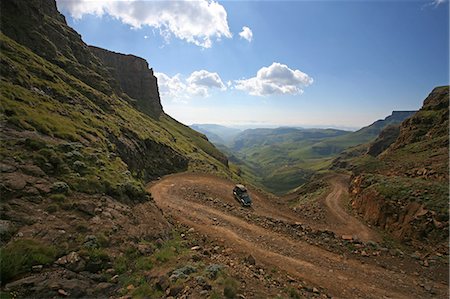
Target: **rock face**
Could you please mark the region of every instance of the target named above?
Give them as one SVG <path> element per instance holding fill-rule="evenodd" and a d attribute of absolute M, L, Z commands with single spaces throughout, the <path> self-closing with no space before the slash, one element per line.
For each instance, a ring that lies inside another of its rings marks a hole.
<path fill-rule="evenodd" d="M 187 170 L 188 166 L 188 160 L 184 157 L 169 147 L 150 139 L 140 140 L 133 132 L 122 129 L 123 134 L 119 137 L 110 134 L 110 140 L 116 147 L 116 151 L 123 161 L 128 165 L 129 169 L 142 179 L 149 181 L 163 175 Z"/>
<path fill-rule="evenodd" d="M 128 55 L 117 53 L 96 47 L 92 46 L 89 46 L 90 50 L 98 57 L 99 57 L 110 73 L 119 83 L 121 90 L 134 100 L 136 100 L 135 104 L 138 109 L 150 116 L 157 119 L 163 111 L 158 90 L 157 79 L 154 75 L 147 62 L 142 58 L 132 55 Z"/>
<path fill-rule="evenodd" d="M 86 44 L 81 41 L 81 36 L 74 30 L 66 24 L 65 17 L 58 12 L 55 1 L 32 0 L 6 0 L 1 2 L 1 8 L 2 16 L 0 19 L 0 26 L 3 33 L 17 42 L 27 47 L 42 57 L 64 69 L 68 73 L 79 79 L 90 86 L 109 95 L 111 94 L 110 86 L 118 85 L 103 67 L 97 57 L 93 55 Z"/>
<path fill-rule="evenodd" d="M 400 132 L 400 127 L 397 125 L 390 125 L 384 129 L 376 139 L 375 141 L 371 143 L 367 152 L 367 154 L 375 157 L 377 156 L 385 150 L 394 142 L 395 142 Z"/>
<path fill-rule="evenodd" d="M 386 230 L 400 240 L 425 244 L 440 244 L 448 247 L 448 175 L 449 127 L 448 110 L 449 86 L 435 88 L 425 100 L 422 108 L 412 116 L 401 123 L 400 127 L 390 127 L 383 131 L 374 143 L 370 145 L 367 154 L 373 157 L 369 159 L 367 164 L 360 164 L 351 181 L 350 191 L 353 196 L 352 206 L 361 214 L 365 220 Z"/>

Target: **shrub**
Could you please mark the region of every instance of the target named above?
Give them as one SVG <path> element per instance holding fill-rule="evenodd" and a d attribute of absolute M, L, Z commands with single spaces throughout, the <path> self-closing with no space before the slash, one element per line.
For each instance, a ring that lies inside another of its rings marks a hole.
<path fill-rule="evenodd" d="M 37 241 L 32 239 L 24 239 L 20 240 L 14 241 L 0 249 L 0 266 L 1 270 L 0 275 L 3 283 L 7 282 L 19 274 L 31 270 L 31 267 L 35 265 L 46 265 L 51 263 L 55 260 L 57 251 L 54 247 Z"/>
<path fill-rule="evenodd" d="M 63 202 L 66 198 L 67 197 L 63 194 L 57 193 L 59 194 L 52 194 L 48 197 L 53 201 L 58 202 Z"/>
<path fill-rule="evenodd" d="M 54 204 L 49 204 L 51 205 L 47 206 L 46 211 L 50 213 L 54 213 L 58 210 L 58 206 Z"/>
<path fill-rule="evenodd" d="M 228 278 L 224 280 L 224 296 L 227 298 L 235 298 L 237 294 L 238 285 L 237 281 L 231 278 Z"/>
<path fill-rule="evenodd" d="M 85 173 L 85 172 L 87 169 L 87 167 L 85 163 L 81 161 L 78 160 L 73 163 L 73 169 L 77 172 L 81 174 Z"/>
<path fill-rule="evenodd" d="M 43 140 L 33 139 L 27 138 L 24 143 L 27 148 L 31 150 L 39 150 L 45 148 L 46 146 L 45 142 L 41 141 Z"/>
<path fill-rule="evenodd" d="M 51 186 L 51 191 L 54 193 L 67 194 L 69 192 L 69 188 L 70 189 L 68 184 L 64 182 L 58 181 L 60 182 L 57 182 L 53 183 L 52 188 Z"/>

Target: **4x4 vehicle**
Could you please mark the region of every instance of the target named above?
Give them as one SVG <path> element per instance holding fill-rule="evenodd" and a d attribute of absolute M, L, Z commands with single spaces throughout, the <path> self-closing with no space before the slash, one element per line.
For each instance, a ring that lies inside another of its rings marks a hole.
<path fill-rule="evenodd" d="M 241 184 L 237 184 L 234 188 L 233 190 L 233 194 L 236 200 L 238 200 L 242 205 L 246 207 L 250 207 L 252 205 L 252 201 L 249 195 L 245 186 Z"/>

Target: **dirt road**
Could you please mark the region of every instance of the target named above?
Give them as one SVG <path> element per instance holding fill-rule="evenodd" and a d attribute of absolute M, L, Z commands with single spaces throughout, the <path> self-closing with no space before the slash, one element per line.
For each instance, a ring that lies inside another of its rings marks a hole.
<path fill-rule="evenodd" d="M 298 239 L 295 231 L 289 233 L 267 227 L 267 218 L 273 223 L 280 223 L 284 226 L 288 226 L 298 221 L 296 215 L 281 202 L 268 199 L 260 193 L 249 191 L 254 203 L 251 209 L 241 208 L 231 193 L 234 183 L 227 180 L 208 175 L 190 174 L 179 174 L 166 177 L 148 187 L 160 209 L 176 220 L 191 227 L 212 239 L 221 241 L 237 255 L 244 256 L 251 253 L 259 263 L 284 270 L 290 275 L 308 282 L 312 285 L 325 290 L 331 296 L 341 298 L 430 298 L 430 293 L 420 286 L 417 275 L 410 274 L 402 269 L 392 270 L 335 252 L 325 247 L 313 245 Z M 376 234 L 356 219 L 346 213 L 340 204 L 341 195 L 346 192 L 340 180 L 336 179 L 332 184 L 332 189 L 325 201 L 326 206 L 332 211 L 337 224 L 332 226 L 340 233 L 356 235 L 365 240 L 376 238 Z M 444 282 L 433 282 L 433 296 L 444 299 L 447 295 L 447 287 Z"/>
<path fill-rule="evenodd" d="M 345 199 L 347 192 L 347 185 L 346 183 L 347 177 L 343 175 L 335 175 L 328 180 L 332 188 L 330 193 L 326 197 L 324 201 L 327 208 L 329 217 L 327 218 L 328 223 L 332 223 L 334 231 L 342 235 L 347 234 L 355 237 L 366 242 L 371 240 L 374 241 L 380 241 L 380 238 L 377 233 L 367 227 L 367 226 L 357 219 L 351 216 L 346 212 L 342 201 Z"/>

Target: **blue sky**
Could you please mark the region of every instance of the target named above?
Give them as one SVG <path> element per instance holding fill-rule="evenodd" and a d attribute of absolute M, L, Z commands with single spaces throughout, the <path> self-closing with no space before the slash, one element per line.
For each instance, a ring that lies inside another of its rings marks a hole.
<path fill-rule="evenodd" d="M 185 124 L 200 123 L 216 123 L 230 125 L 276 126 L 280 125 L 307 126 L 361 127 L 386 116 L 393 110 L 415 110 L 420 108 L 424 99 L 434 86 L 449 84 L 449 3 L 442 0 L 418 1 L 221 1 L 107 1 L 99 2 L 58 0 L 58 7 L 65 16 L 70 26 L 79 32 L 86 43 L 118 52 L 137 55 L 146 59 L 158 77 L 163 105 L 166 112 Z"/>

